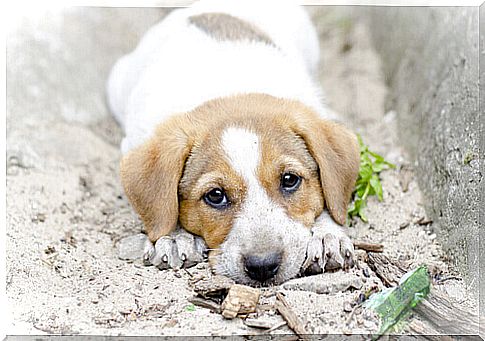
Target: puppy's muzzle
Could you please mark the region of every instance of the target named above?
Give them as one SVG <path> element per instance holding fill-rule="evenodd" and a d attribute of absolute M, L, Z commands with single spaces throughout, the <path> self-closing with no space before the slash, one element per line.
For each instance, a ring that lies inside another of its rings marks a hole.
<path fill-rule="evenodd" d="M 271 279 L 276 276 L 281 264 L 282 258 L 281 253 L 269 253 L 264 255 L 251 255 L 244 257 L 244 269 L 247 275 L 252 279 L 260 282 L 264 282 Z"/>

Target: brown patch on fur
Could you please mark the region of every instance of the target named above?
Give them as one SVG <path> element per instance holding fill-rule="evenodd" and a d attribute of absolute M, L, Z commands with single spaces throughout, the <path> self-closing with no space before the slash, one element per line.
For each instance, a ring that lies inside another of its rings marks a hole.
<path fill-rule="evenodd" d="M 234 217 L 240 209 L 241 204 L 246 194 L 246 187 L 241 177 L 234 172 L 223 156 L 219 142 L 219 132 L 212 131 L 192 150 L 191 155 L 186 164 L 185 170 L 179 185 L 180 205 L 180 222 L 183 227 L 194 234 L 202 236 L 210 248 L 216 248 L 222 243 L 232 227 Z M 230 201 L 230 206 L 224 209 L 216 209 L 206 204 L 203 198 L 205 193 L 215 188 L 220 188 L 224 190 Z"/>
<path fill-rule="evenodd" d="M 214 39 L 222 41 L 226 40 L 233 41 L 250 41 L 263 42 L 271 46 L 276 46 L 268 36 L 268 35 L 255 26 L 248 22 L 233 16 L 223 13 L 202 13 L 204 14 L 195 15 L 188 18 L 190 23 L 198 28 Z"/>
<path fill-rule="evenodd" d="M 355 136 L 349 131 L 338 124 L 322 120 L 309 108 L 299 102 L 260 94 L 246 94 L 208 101 L 189 113 L 178 115 L 160 125 L 149 140 L 126 155 L 121 162 L 121 177 L 127 196 L 144 223 L 149 237 L 152 242 L 174 230 L 179 220 L 182 227 L 195 234 L 202 236 L 210 248 L 217 248 L 224 240 L 231 228 L 234 219 L 246 194 L 244 182 L 225 160 L 220 142 L 221 135 L 225 128 L 232 126 L 247 128 L 260 135 L 263 154 L 258 176 L 271 197 L 286 208 L 290 216 L 309 226 L 322 211 L 324 203 L 321 192 L 332 217 L 339 223 L 344 225 L 348 202 L 356 179 L 359 165 L 359 152 Z M 304 180 L 300 190 L 287 197 L 283 196 L 279 189 L 281 172 L 291 164 L 295 167 L 293 171 L 302 176 Z M 232 204 L 225 210 L 217 210 L 207 205 L 203 200 L 203 194 L 216 185 L 225 189 Z"/>
<path fill-rule="evenodd" d="M 305 143 L 302 139 L 294 134 L 288 127 L 274 126 L 266 126 L 266 124 L 258 128 L 267 133 L 260 134 L 261 142 L 261 162 L 258 169 L 258 177 L 262 185 L 270 197 L 282 207 L 283 207 L 291 218 L 309 227 L 314 223 L 316 218 L 323 212 L 324 203 L 322 189 L 320 184 L 317 164 L 306 148 Z M 302 182 L 297 191 L 291 194 L 283 193 L 280 187 L 282 174 L 290 172 L 299 176 L 302 178 Z"/>
<path fill-rule="evenodd" d="M 359 169 L 359 162 L 360 158 L 357 140 L 355 135 L 343 126 L 336 123 L 319 119 L 315 114 L 308 112 L 301 112 L 294 115 L 294 119 L 293 130 L 304 139 L 310 152 L 319 165 L 320 177 L 322 188 L 326 202 L 326 206 L 334 220 L 339 224 L 344 225 L 346 220 L 348 203 L 356 181 Z"/>

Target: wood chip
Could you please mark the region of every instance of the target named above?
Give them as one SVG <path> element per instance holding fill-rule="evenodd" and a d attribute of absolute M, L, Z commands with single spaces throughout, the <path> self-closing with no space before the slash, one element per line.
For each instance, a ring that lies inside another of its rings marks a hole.
<path fill-rule="evenodd" d="M 221 306 L 223 316 L 228 319 L 233 319 L 239 314 L 248 314 L 256 311 L 256 307 L 258 303 L 260 295 L 260 290 L 256 288 L 249 287 L 244 285 L 234 284 L 229 290 L 227 296 Z"/>
<path fill-rule="evenodd" d="M 364 250 L 368 252 L 375 252 L 379 253 L 383 252 L 384 248 L 385 247 L 381 244 L 378 244 L 361 241 L 355 240 L 354 239 L 353 244 L 355 248 Z"/>
<path fill-rule="evenodd" d="M 287 323 L 289 328 L 293 330 L 299 337 L 306 339 L 306 337 L 309 333 L 306 330 L 303 324 L 300 320 L 287 301 L 282 293 L 277 293 L 276 296 L 275 306 L 278 311 L 282 316 Z"/>

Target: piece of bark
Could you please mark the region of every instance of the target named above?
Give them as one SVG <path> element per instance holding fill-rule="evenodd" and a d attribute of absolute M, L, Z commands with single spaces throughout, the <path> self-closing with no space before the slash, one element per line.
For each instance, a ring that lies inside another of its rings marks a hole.
<path fill-rule="evenodd" d="M 222 314 L 225 318 L 230 319 L 235 318 L 239 314 L 247 314 L 255 312 L 259 299 L 260 294 L 260 290 L 256 288 L 249 287 L 244 285 L 234 284 L 229 290 L 227 296 L 221 306 Z"/>
<path fill-rule="evenodd" d="M 193 297 L 188 299 L 189 302 L 195 305 L 205 308 L 209 309 L 217 313 L 221 313 L 221 305 L 214 302 L 210 300 L 199 297 Z"/>
<path fill-rule="evenodd" d="M 276 296 L 275 306 L 278 311 L 282 316 L 287 323 L 288 327 L 294 331 L 298 336 L 302 338 L 306 338 L 307 332 L 304 326 L 289 304 L 286 300 L 282 293 L 277 293 Z"/>
<path fill-rule="evenodd" d="M 444 293 L 438 290 L 432 290 L 427 299 L 422 301 L 419 305 L 416 306 L 415 311 L 424 322 L 428 322 L 441 334 L 472 335 L 485 334 L 485 319 L 481 318 L 477 315 L 463 309 Z"/>
<path fill-rule="evenodd" d="M 417 318 L 413 318 L 407 326 L 405 330 L 405 331 L 410 333 L 414 335 L 426 335 L 426 339 L 433 340 L 440 340 L 443 335 L 439 335 L 439 333 L 436 329 L 429 325 L 429 323 L 425 323 Z M 451 339 L 445 339 L 447 341 Z"/>
<path fill-rule="evenodd" d="M 384 247 L 382 244 L 378 244 L 361 241 L 355 240 L 354 239 L 353 244 L 355 248 L 364 250 L 368 252 L 371 252 L 382 253 L 384 249 Z"/>
<path fill-rule="evenodd" d="M 386 286 L 389 287 L 398 285 L 399 281 L 404 274 L 409 270 L 409 266 L 405 263 L 398 260 L 392 260 L 388 257 L 382 254 L 369 253 L 368 260 L 369 267 L 373 270 Z"/>
<path fill-rule="evenodd" d="M 193 286 L 193 290 L 200 296 L 204 298 L 216 298 L 221 301 L 230 289 L 235 283 L 233 280 L 227 277 L 218 275 L 214 275 L 209 278 L 198 280 Z"/>

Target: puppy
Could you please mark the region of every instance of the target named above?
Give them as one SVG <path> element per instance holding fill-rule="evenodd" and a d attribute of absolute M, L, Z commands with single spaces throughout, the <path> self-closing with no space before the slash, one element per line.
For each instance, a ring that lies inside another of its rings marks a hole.
<path fill-rule="evenodd" d="M 175 268 L 200 262 L 207 247 L 210 251 L 209 260 L 216 273 L 229 276 L 240 283 L 258 286 L 282 283 L 308 268 L 320 270 L 352 265 L 353 245 L 343 230 L 348 202 L 358 173 L 359 153 L 355 135 L 341 125 L 333 122 L 328 110 L 322 105 L 321 92 L 312 77 L 316 71 L 319 51 L 316 33 L 303 9 L 286 1 L 263 1 L 203 0 L 188 8 L 175 10 L 146 33 L 135 50 L 119 60 L 113 68 L 108 83 L 109 106 L 126 133 L 122 143 L 121 179 L 128 199 L 142 220 L 151 243 L 146 248 L 145 261 L 163 268 Z"/>

